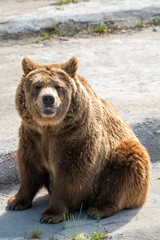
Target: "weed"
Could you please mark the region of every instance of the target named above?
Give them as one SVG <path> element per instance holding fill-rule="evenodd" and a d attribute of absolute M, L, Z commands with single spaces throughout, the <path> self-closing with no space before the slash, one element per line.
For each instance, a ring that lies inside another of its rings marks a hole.
<path fill-rule="evenodd" d="M 143 17 L 140 17 L 139 23 L 137 25 L 138 27 L 143 28 L 145 25 L 143 19 Z"/>
<path fill-rule="evenodd" d="M 71 36 L 74 36 L 79 33 L 78 29 L 76 28 L 74 29 L 72 29 L 71 32 Z"/>
<path fill-rule="evenodd" d="M 87 240 L 87 238 L 81 234 L 79 234 L 79 235 L 71 239 L 72 240 Z"/>
<path fill-rule="evenodd" d="M 69 227 L 69 231 L 70 233 L 71 239 L 77 239 L 77 238 L 80 234 L 82 231 L 82 223 L 78 220 L 77 224 L 74 216 L 75 215 L 70 215 L 69 222 L 70 224 L 70 221 L 73 221 L 74 229 L 72 232 L 71 227 Z"/>
<path fill-rule="evenodd" d="M 65 230 L 66 226 L 65 225 L 66 218 L 66 214 L 63 214 L 63 225 L 62 229 Z"/>
<path fill-rule="evenodd" d="M 62 29 L 58 31 L 59 36 L 67 36 L 67 32 L 63 29 Z"/>
<path fill-rule="evenodd" d="M 27 237 L 27 233 L 25 231 L 24 235 L 24 239 L 28 238 Z"/>
<path fill-rule="evenodd" d="M 58 240 L 57 236 L 56 239 L 54 235 L 47 240 Z"/>
<path fill-rule="evenodd" d="M 70 233 L 71 239 L 81 240 L 85 238 L 81 235 L 82 231 L 82 228 L 85 223 L 87 219 L 87 215 L 84 216 L 84 219 L 81 219 L 82 208 L 83 206 L 82 204 L 81 206 L 78 218 L 79 219 L 75 220 L 74 215 L 70 215 L 69 222 L 68 220 L 69 226 L 70 224 L 70 221 L 73 221 L 74 229 L 74 231 L 71 230 L 71 226 L 70 225 L 69 227 L 69 231 Z"/>
<path fill-rule="evenodd" d="M 42 37 L 38 36 L 36 39 L 36 43 L 40 42 L 41 40 L 50 39 L 52 37 L 54 37 L 49 33 L 44 33 Z"/>
<path fill-rule="evenodd" d="M 98 211 L 97 210 L 96 217 L 97 222 L 99 222 L 101 218 L 100 219 L 100 215 Z"/>
<path fill-rule="evenodd" d="M 59 0 L 59 3 L 62 4 L 67 4 L 71 2 L 71 0 Z"/>
<path fill-rule="evenodd" d="M 154 19 L 153 22 L 153 24 L 158 26 L 159 24 L 160 26 L 160 19 Z"/>
<path fill-rule="evenodd" d="M 31 233 L 31 238 L 36 238 L 40 239 L 42 235 L 42 229 L 41 231 L 38 224 L 34 226 L 36 227 L 34 229 Z"/>
<path fill-rule="evenodd" d="M 43 36 L 44 39 L 49 39 L 50 37 L 49 33 L 44 33 Z"/>
<path fill-rule="evenodd" d="M 140 19 L 140 27 L 144 27 L 144 23 L 143 18 L 142 16 Z"/>
<path fill-rule="evenodd" d="M 94 31 L 97 32 L 102 33 L 103 32 L 107 32 L 108 26 L 109 25 L 101 24 L 102 23 L 94 25 Z"/>
<path fill-rule="evenodd" d="M 78 3 L 79 0 L 59 0 L 59 3 L 62 4 L 76 3 Z"/>
<path fill-rule="evenodd" d="M 57 29 L 56 33 L 60 36 L 74 36 L 79 33 L 79 30 L 76 28 L 70 28 L 68 29 L 61 28 Z"/>
<path fill-rule="evenodd" d="M 39 35 L 36 40 L 38 43 L 41 39 L 41 37 Z"/>
<path fill-rule="evenodd" d="M 52 24 L 48 26 L 48 29 L 52 31 L 55 31 L 57 27 L 57 25 L 56 24 Z"/>
<path fill-rule="evenodd" d="M 61 7 L 56 7 L 56 10 L 63 10 L 63 8 Z"/>
<path fill-rule="evenodd" d="M 107 235 L 103 233 L 99 233 L 93 232 L 91 235 L 90 240 L 95 240 L 104 239 L 108 237 Z"/>

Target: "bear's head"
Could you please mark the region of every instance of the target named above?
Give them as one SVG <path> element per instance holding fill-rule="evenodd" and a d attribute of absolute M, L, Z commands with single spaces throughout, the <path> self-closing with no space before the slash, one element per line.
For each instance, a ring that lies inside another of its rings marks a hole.
<path fill-rule="evenodd" d="M 39 125 L 44 125 L 48 124 L 50 125 L 59 123 L 66 115 L 70 106 L 72 97 L 75 95 L 77 89 L 75 80 L 76 76 L 76 73 L 78 66 L 77 58 L 73 57 L 68 61 L 60 64 L 44 65 L 39 66 L 39 65 L 33 62 L 28 58 L 24 57 L 22 60 L 22 67 L 24 74 L 19 85 L 17 89 L 16 98 L 16 107 L 23 121 L 32 124 L 36 123 Z"/>

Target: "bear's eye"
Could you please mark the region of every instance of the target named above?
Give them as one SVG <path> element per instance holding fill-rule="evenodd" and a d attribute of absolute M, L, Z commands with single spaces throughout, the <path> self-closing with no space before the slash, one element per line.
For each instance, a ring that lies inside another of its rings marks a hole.
<path fill-rule="evenodd" d="M 37 85 L 36 84 L 35 89 L 40 90 L 41 88 L 41 86 Z"/>
<path fill-rule="evenodd" d="M 54 87 L 57 89 L 55 90 L 58 90 L 62 87 L 59 86 Z"/>

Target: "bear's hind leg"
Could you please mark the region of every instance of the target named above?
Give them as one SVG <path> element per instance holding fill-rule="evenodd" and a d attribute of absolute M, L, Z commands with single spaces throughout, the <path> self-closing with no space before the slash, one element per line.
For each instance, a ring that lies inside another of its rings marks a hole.
<path fill-rule="evenodd" d="M 150 179 L 150 162 L 148 154 L 145 148 L 138 142 L 139 141 L 129 140 L 123 140 L 115 149 L 113 153 L 111 161 L 109 170 L 105 170 L 101 179 L 101 189 L 99 194 L 93 205 L 88 208 L 88 214 L 94 218 L 99 219 L 111 216 L 115 214 L 119 211 L 125 208 L 134 208 L 142 206 L 145 203 L 147 195 Z"/>

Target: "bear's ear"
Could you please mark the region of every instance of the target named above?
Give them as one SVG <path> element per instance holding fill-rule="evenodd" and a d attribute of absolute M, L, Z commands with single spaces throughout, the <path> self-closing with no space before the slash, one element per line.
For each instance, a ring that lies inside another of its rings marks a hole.
<path fill-rule="evenodd" d="M 74 57 L 72 57 L 69 61 L 65 62 L 65 63 L 63 68 L 66 73 L 71 77 L 74 78 L 75 75 L 78 68 L 78 60 Z"/>
<path fill-rule="evenodd" d="M 26 75 L 33 70 L 35 70 L 38 66 L 39 65 L 33 62 L 28 58 L 27 57 L 23 57 L 22 62 L 21 61 L 23 71 L 25 75 Z"/>

